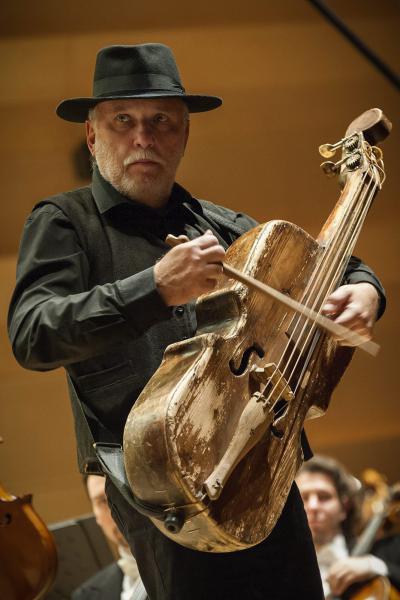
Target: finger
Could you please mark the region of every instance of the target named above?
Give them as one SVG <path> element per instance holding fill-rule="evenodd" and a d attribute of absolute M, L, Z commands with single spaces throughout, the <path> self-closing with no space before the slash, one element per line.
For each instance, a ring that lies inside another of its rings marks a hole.
<path fill-rule="evenodd" d="M 346 586 L 344 582 L 344 574 L 340 573 L 337 573 L 336 575 L 328 578 L 327 580 L 333 594 L 340 596 L 346 588 Z"/>
<path fill-rule="evenodd" d="M 322 308 L 322 312 L 327 315 L 331 314 L 335 314 L 341 310 L 346 304 L 349 300 L 350 294 L 350 290 L 348 290 L 346 286 L 341 286 L 331 294 L 327 298 Z"/>
<path fill-rule="evenodd" d="M 346 587 L 343 582 L 340 582 L 336 587 L 334 590 L 334 594 L 338 596 L 341 596 L 346 589 Z"/>
<path fill-rule="evenodd" d="M 344 302 L 348 299 L 351 294 L 351 286 L 345 285 L 339 287 L 330 294 L 329 295 L 326 300 L 329 302 L 331 301 L 335 304 L 339 304 Z"/>
<path fill-rule="evenodd" d="M 208 230 L 207 232 L 200 236 L 194 239 L 191 243 L 198 246 L 203 249 L 208 248 L 212 246 L 219 245 L 219 242 L 215 235 L 210 231 Z"/>
<path fill-rule="evenodd" d="M 207 263 L 218 262 L 223 262 L 226 253 L 223 247 L 219 245 L 209 247 L 202 250 L 202 257 Z"/>
<path fill-rule="evenodd" d="M 190 241 L 188 237 L 186 235 L 182 234 L 176 237 L 175 239 L 174 236 L 167 236 L 167 240 L 170 239 L 174 241 L 176 240 L 177 242 L 182 243 L 186 243 Z"/>
<path fill-rule="evenodd" d="M 359 311 L 351 306 L 350 306 L 339 315 L 333 319 L 335 323 L 344 326 L 358 334 L 367 336 L 368 338 L 372 337 L 372 333 L 373 325 L 371 322 L 367 322 L 364 315 L 360 314 Z M 339 339 L 341 339 L 339 335 Z"/>
<path fill-rule="evenodd" d="M 359 311 L 356 306 L 352 304 L 348 304 L 339 312 L 336 315 L 333 319 L 334 322 L 348 327 L 354 326 L 355 327 L 360 325 L 365 326 L 365 322 L 361 322 Z"/>
<path fill-rule="evenodd" d="M 183 243 L 186 243 L 190 241 L 188 237 L 187 236 L 182 234 L 178 236 L 175 236 L 171 234 L 168 234 L 165 239 L 165 243 L 167 244 L 172 248 L 179 245 Z"/>
<path fill-rule="evenodd" d="M 350 572 L 352 571 L 348 571 L 343 574 L 343 575 L 338 582 L 335 591 L 336 594 L 340 596 L 341 595 L 346 591 L 351 584 L 356 582 L 357 578 L 354 573 Z"/>
<path fill-rule="evenodd" d="M 336 585 L 337 585 L 341 578 L 343 574 L 343 569 L 342 564 L 338 562 L 332 566 L 328 574 L 327 579 L 327 580 L 331 586 Z"/>
<path fill-rule="evenodd" d="M 338 594 L 339 581 L 337 577 L 333 576 L 330 576 L 326 578 L 332 593 L 336 595 L 337 594 Z"/>

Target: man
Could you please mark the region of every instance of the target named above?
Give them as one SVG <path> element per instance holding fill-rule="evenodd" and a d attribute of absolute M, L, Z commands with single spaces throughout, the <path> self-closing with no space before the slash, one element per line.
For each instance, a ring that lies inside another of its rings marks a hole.
<path fill-rule="evenodd" d="M 355 541 L 355 528 L 358 517 L 358 511 L 355 499 L 357 488 L 355 481 L 338 462 L 328 457 L 316 456 L 302 466 L 296 479 L 303 501 L 316 550 L 326 598 L 343 594 L 351 584 L 366 582 L 376 576 L 389 576 L 391 583 L 400 589 L 400 538 L 396 535 L 372 544 L 371 553 L 360 556 L 348 556 Z"/>
<path fill-rule="evenodd" d="M 126 419 L 137 396 L 158 367 L 168 344 L 194 336 L 196 329 L 196 315 L 193 300 L 201 294 L 212 290 L 221 274 L 225 249 L 240 235 L 257 224 L 247 216 L 196 199 L 175 182 L 176 171 L 188 141 L 189 113 L 213 110 L 221 104 L 219 97 L 186 95 L 171 50 L 160 44 L 106 47 L 97 54 L 93 97 L 64 100 L 56 113 L 67 121 L 86 122 L 87 142 L 95 163 L 92 186 L 48 199 L 37 206 L 28 220 L 21 245 L 17 286 L 11 303 L 9 329 L 15 355 L 26 368 L 44 370 L 64 366 L 69 373 L 81 469 L 85 471 L 84 457 L 93 452 L 91 438 L 76 397 L 80 400 L 94 440 L 120 444 Z M 322 593 L 313 545 L 298 492 L 294 485 L 276 528 L 264 543 L 245 551 L 224 554 L 202 553 L 183 548 L 160 533 L 147 518 L 136 512 L 108 477 L 106 491 L 114 516 L 129 543 L 138 562 L 142 578 L 151 600 L 184 600 L 236 598 L 320 598 Z M 384 302 L 380 283 L 366 265 L 353 258 L 344 278 L 347 283 L 332 295 L 324 309 L 349 328 L 370 336 L 377 313 L 382 313 Z M 169 250 L 164 240 L 168 233 L 187 236 L 191 240 Z"/>
<path fill-rule="evenodd" d="M 118 548 L 119 560 L 103 569 L 81 585 L 72 595 L 72 600 L 123 600 L 145 600 L 147 595 L 140 577 L 137 565 L 126 541 L 114 521 L 112 517 L 105 492 L 105 477 L 96 475 L 87 475 L 85 479 L 85 483 L 96 521 L 109 541 Z"/>

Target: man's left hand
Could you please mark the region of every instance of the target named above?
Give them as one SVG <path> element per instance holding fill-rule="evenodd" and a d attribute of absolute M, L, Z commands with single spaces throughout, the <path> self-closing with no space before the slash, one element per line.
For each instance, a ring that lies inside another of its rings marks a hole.
<path fill-rule="evenodd" d="M 352 584 L 358 582 L 365 581 L 373 577 L 382 574 L 377 572 L 380 569 L 375 569 L 374 559 L 379 561 L 379 563 L 383 562 L 375 557 L 365 556 L 360 557 L 348 557 L 338 560 L 331 568 L 328 574 L 327 579 L 334 596 L 339 596 Z"/>
<path fill-rule="evenodd" d="M 372 339 L 372 332 L 377 314 L 379 302 L 379 296 L 377 290 L 372 284 L 365 282 L 360 283 L 344 285 L 335 290 L 327 299 L 322 309 L 323 314 L 332 318 L 332 320 L 361 335 L 368 339 Z M 343 345 L 350 345 L 348 340 L 337 338 L 337 341 Z"/>

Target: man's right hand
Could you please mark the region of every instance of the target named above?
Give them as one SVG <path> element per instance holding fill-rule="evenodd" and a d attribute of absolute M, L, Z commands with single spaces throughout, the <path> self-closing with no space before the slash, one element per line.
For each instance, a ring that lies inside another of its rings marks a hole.
<path fill-rule="evenodd" d="M 207 231 L 205 234 L 193 240 L 178 245 L 171 249 L 154 267 L 155 280 L 157 288 L 165 303 L 169 306 L 174 306 L 184 304 L 196 298 L 202 294 L 213 290 L 218 278 L 222 275 L 223 269 L 221 264 L 224 259 L 225 251 L 211 231 Z"/>

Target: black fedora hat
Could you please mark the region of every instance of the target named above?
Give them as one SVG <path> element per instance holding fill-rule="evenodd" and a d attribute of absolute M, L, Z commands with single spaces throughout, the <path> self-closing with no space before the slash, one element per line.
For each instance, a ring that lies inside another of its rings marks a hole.
<path fill-rule="evenodd" d="M 138 45 L 109 46 L 100 50 L 97 55 L 94 77 L 92 97 L 74 98 L 62 101 L 57 107 L 56 112 L 58 116 L 68 121 L 77 122 L 83 122 L 87 119 L 88 111 L 102 101 L 117 99 L 122 99 L 175 97 L 180 98 L 186 103 L 190 112 L 203 112 L 217 108 L 222 104 L 222 100 L 216 96 L 188 95 L 183 87 L 174 57 L 170 48 L 162 44 L 149 43 Z"/>

